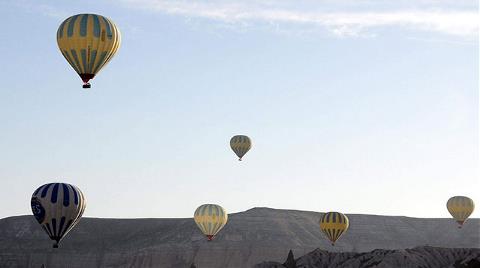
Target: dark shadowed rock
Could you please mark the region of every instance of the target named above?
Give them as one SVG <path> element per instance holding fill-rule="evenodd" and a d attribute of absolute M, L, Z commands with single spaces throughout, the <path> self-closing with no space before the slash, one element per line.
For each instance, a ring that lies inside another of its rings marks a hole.
<path fill-rule="evenodd" d="M 368 252 L 376 248 L 391 249 L 410 248 L 426 245 L 449 248 L 478 248 L 480 244 L 480 222 L 477 218 L 469 220 L 462 229 L 456 228 L 456 223 L 450 219 L 428 219 L 352 214 L 348 215 L 351 226 L 348 232 L 332 247 L 319 229 L 318 223 L 321 213 L 263 208 L 257 208 L 229 215 L 229 222 L 213 241 L 207 242 L 191 218 L 181 219 L 111 219 L 83 218 L 61 243 L 60 248 L 55 250 L 51 248 L 51 242 L 32 216 L 22 216 L 0 219 L 0 267 L 40 267 L 44 263 L 48 268 L 123 267 L 136 267 L 189 268 L 193 262 L 199 268 L 211 268 L 250 267 L 265 260 L 283 262 L 290 248 L 295 256 L 301 256 L 318 248 L 334 252 Z"/>
<path fill-rule="evenodd" d="M 379 268 L 386 267 L 417 267 L 426 268 L 449 267 L 455 268 L 474 267 L 480 267 L 480 249 L 464 248 L 437 248 L 436 247 L 419 247 L 411 249 L 399 250 L 382 250 L 378 249 L 370 252 L 362 253 L 354 253 L 348 252 L 344 253 L 332 252 L 317 249 L 296 260 L 296 265 L 288 268 L 325 268 L 332 267 L 355 268 L 362 268 L 375 267 Z M 255 268 L 282 268 L 287 266 L 272 262 L 264 262 L 255 266 Z"/>
<path fill-rule="evenodd" d="M 455 268 L 479 268 L 480 266 L 480 260 L 477 258 L 473 259 L 464 261 L 456 261 L 454 265 Z"/>
<path fill-rule="evenodd" d="M 287 259 L 283 265 L 284 266 L 287 268 L 297 268 L 296 262 L 292 251 L 291 249 L 288 254 Z"/>

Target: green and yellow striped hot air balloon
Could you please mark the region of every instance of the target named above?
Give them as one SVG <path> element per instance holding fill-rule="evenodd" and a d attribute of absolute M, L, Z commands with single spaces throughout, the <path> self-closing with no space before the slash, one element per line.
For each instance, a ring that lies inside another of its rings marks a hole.
<path fill-rule="evenodd" d="M 90 88 L 89 80 L 94 78 L 99 71 L 110 61 L 117 51 L 121 42 L 121 37 L 120 32 L 114 23 L 109 19 L 100 15 L 92 14 L 79 14 L 70 17 L 63 21 L 59 27 L 57 33 L 57 41 L 59 49 L 65 58 L 73 68 L 77 72 L 84 83 L 83 88 Z"/>
<path fill-rule="evenodd" d="M 338 212 L 330 212 L 323 214 L 319 222 L 320 228 L 321 230 L 331 242 L 333 247 L 338 239 L 339 239 L 342 234 L 346 232 L 349 227 L 349 220 L 346 215 Z"/>
<path fill-rule="evenodd" d="M 461 228 L 469 216 L 473 213 L 475 206 L 473 200 L 468 197 L 464 196 L 455 196 L 450 198 L 447 202 L 447 208 L 449 212 L 459 225 L 458 228 Z"/>
<path fill-rule="evenodd" d="M 197 225 L 204 235 L 207 237 L 208 241 L 211 241 L 226 224 L 228 220 L 228 215 L 226 211 L 221 206 L 214 204 L 204 204 L 197 208 L 194 214 L 194 220 Z"/>
<path fill-rule="evenodd" d="M 251 141 L 249 137 L 244 135 L 236 135 L 231 138 L 230 143 L 230 147 L 239 158 L 239 161 L 241 161 L 243 156 L 250 150 L 252 145 Z"/>

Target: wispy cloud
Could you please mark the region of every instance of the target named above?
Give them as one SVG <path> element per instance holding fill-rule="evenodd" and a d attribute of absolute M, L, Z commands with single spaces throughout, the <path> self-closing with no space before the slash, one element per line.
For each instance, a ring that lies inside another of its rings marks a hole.
<path fill-rule="evenodd" d="M 152 11 L 192 18 L 202 18 L 234 25 L 243 25 L 253 23 L 266 23 L 274 25 L 283 24 L 292 24 L 302 26 L 310 26 L 322 28 L 338 36 L 356 36 L 373 34 L 376 29 L 387 27 L 400 27 L 411 30 L 427 31 L 472 38 L 478 36 L 479 26 L 478 22 L 479 16 L 475 7 L 466 5 L 464 1 L 460 1 L 457 9 L 452 9 L 452 2 L 446 1 L 449 6 L 442 7 L 433 5 L 442 1 L 435 1 L 419 0 L 417 6 L 407 5 L 392 5 L 380 0 L 375 3 L 371 1 L 358 1 L 340 0 L 336 2 L 327 0 L 319 1 L 296 0 L 258 1 L 251 0 L 237 1 L 220 0 L 206 1 L 138 0 L 122 0 L 123 3 L 130 7 L 143 8 Z"/>
<path fill-rule="evenodd" d="M 14 1 L 9 1 L 12 5 L 26 12 L 41 14 L 41 15 L 57 19 L 63 19 L 71 15 L 71 14 L 64 10 L 58 8 L 53 5 L 51 5 L 46 3 L 34 2 L 23 0 L 16 0 Z"/>

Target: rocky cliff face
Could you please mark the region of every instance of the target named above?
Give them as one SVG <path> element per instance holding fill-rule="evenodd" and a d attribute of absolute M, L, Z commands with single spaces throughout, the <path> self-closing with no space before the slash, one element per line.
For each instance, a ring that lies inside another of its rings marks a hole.
<path fill-rule="evenodd" d="M 386 267 L 407 267 L 436 268 L 440 267 L 463 268 L 476 268 L 480 267 L 480 249 L 464 248 L 447 248 L 425 247 L 417 247 L 417 248 L 401 250 L 385 250 L 379 249 L 365 253 L 340 253 L 330 252 L 319 249 L 317 249 L 293 261 L 287 261 L 283 264 L 276 262 L 265 262 L 255 265 L 255 268 L 326 268 L 330 267 L 353 268 L 362 268 L 375 267 L 379 268 Z"/>
<path fill-rule="evenodd" d="M 333 252 L 367 252 L 377 248 L 390 249 L 412 248 L 425 245 L 448 248 L 480 248 L 480 219 L 470 219 L 462 229 L 456 228 L 455 222 L 450 219 L 426 219 L 352 214 L 348 215 L 351 225 L 349 231 L 332 248 L 319 229 L 318 223 L 321 213 L 312 212 L 256 208 L 243 212 L 229 215 L 229 222 L 214 241 L 207 242 L 198 230 L 192 219 L 108 219 L 84 218 L 61 243 L 61 249 L 51 249 L 51 243 L 32 216 L 22 216 L 0 219 L 0 267 L 41 267 L 44 263 L 48 268 L 57 267 L 81 268 L 90 267 L 161 267 L 169 268 L 190 267 L 193 262 L 197 268 L 211 268 L 250 267 L 265 260 L 283 261 L 291 248 L 295 256 L 300 256 L 319 248 Z"/>

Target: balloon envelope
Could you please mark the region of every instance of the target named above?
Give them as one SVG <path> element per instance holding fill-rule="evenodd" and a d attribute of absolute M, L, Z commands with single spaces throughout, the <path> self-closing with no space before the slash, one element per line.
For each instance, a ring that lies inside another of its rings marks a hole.
<path fill-rule="evenodd" d="M 90 88 L 89 80 L 95 77 L 98 72 L 108 63 L 118 50 L 121 40 L 120 32 L 114 23 L 109 19 L 100 15 L 92 14 L 79 14 L 70 17 L 63 21 L 59 27 L 57 33 L 57 43 L 60 50 L 65 58 L 82 79 L 84 83 L 84 88 Z"/>
<path fill-rule="evenodd" d="M 346 232 L 349 227 L 349 221 L 347 216 L 341 213 L 337 212 L 329 212 L 324 214 L 323 214 L 319 222 L 320 228 L 321 230 L 332 243 L 332 246 L 339 239 L 342 234 Z"/>
<path fill-rule="evenodd" d="M 228 215 L 226 211 L 221 206 L 213 204 L 204 204 L 197 208 L 194 214 L 194 220 L 197 225 L 202 232 L 207 238 L 210 242 L 216 234 L 225 226 L 228 220 Z"/>
<path fill-rule="evenodd" d="M 54 248 L 58 247 L 58 244 L 61 240 L 78 222 L 83 214 L 86 205 L 84 195 L 76 186 L 65 183 L 49 183 L 39 187 L 33 194 L 31 200 L 31 206 L 33 214 L 38 222 L 51 239 L 55 241 Z"/>
<path fill-rule="evenodd" d="M 239 161 L 241 161 L 243 156 L 251 149 L 251 145 L 252 145 L 251 141 L 249 137 L 244 135 L 236 135 L 231 138 L 230 143 L 230 147 L 239 158 Z"/>
<path fill-rule="evenodd" d="M 447 208 L 449 212 L 459 225 L 459 229 L 461 227 L 467 219 L 473 212 L 475 207 L 473 200 L 465 196 L 455 196 L 450 198 L 447 202 Z"/>

